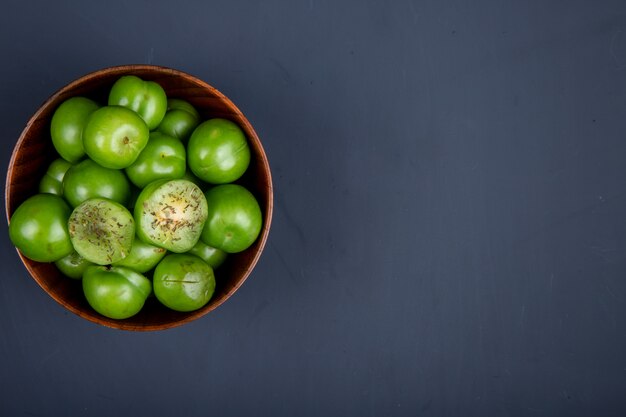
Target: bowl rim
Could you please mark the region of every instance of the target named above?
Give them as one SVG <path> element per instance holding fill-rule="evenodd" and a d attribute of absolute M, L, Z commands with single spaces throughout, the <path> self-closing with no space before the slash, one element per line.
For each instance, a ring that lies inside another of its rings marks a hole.
<path fill-rule="evenodd" d="M 27 122 L 14 146 L 9 163 L 5 183 L 5 212 L 8 224 L 10 224 L 9 204 L 11 183 L 14 177 L 16 160 L 18 152 L 26 138 L 26 133 L 34 122 L 38 119 L 42 112 L 68 90 L 80 85 L 85 82 L 102 76 L 117 73 L 121 76 L 125 74 L 130 75 L 134 71 L 155 71 L 159 74 L 164 74 L 184 78 L 195 83 L 201 87 L 209 90 L 228 106 L 230 110 L 239 116 L 246 132 L 252 135 L 248 139 L 256 142 L 262 167 L 267 174 L 267 182 L 268 200 L 265 209 L 264 223 L 259 236 L 259 247 L 243 275 L 221 300 L 216 303 L 192 312 L 187 316 L 179 320 L 169 323 L 154 325 L 134 325 L 120 321 L 108 321 L 101 317 L 94 310 L 94 315 L 90 315 L 66 302 L 56 294 L 48 291 L 29 264 L 21 252 L 16 247 L 15 249 L 29 274 L 46 293 L 66 309 L 79 316 L 94 323 L 111 328 L 130 331 L 153 331 L 164 330 L 178 327 L 195 320 L 215 310 L 230 298 L 245 282 L 258 262 L 267 242 L 273 214 L 273 182 L 268 159 L 258 135 L 244 114 L 228 97 L 206 82 L 186 72 L 168 67 L 149 64 L 129 64 L 107 67 L 94 71 L 75 79 L 57 90 L 45 100 Z"/>

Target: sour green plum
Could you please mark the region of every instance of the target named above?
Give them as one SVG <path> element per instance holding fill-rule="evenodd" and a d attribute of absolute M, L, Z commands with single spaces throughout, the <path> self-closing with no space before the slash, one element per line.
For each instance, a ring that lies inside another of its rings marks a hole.
<path fill-rule="evenodd" d="M 216 186 L 205 193 L 208 207 L 208 215 L 202 232 L 201 239 L 205 244 L 222 250 L 227 253 L 235 253 L 243 251 L 253 244 L 261 231 L 262 223 L 262 214 L 258 203 L 252 194 L 242 186 L 234 184 Z"/>
<path fill-rule="evenodd" d="M 182 312 L 187 312 L 196 310 L 207 304 L 214 293 L 216 283 L 213 269 L 199 258 L 195 256 L 184 254 L 173 254 L 165 257 L 156 267 L 153 278 L 154 294 L 160 302 L 171 309 Z"/>
<path fill-rule="evenodd" d="M 107 266 L 90 266 L 85 270 L 82 281 L 83 291 L 88 302 L 93 309 L 104 316 L 114 319 L 125 319 L 133 316 L 139 312 L 143 307 L 147 298 L 151 292 L 151 282 L 143 275 L 128 268 Z"/>
<path fill-rule="evenodd" d="M 243 132 L 238 125 L 229 120 L 216 118 L 204 122 L 195 129 L 190 138 L 187 146 L 188 164 L 193 173 L 203 181 L 213 184 L 221 184 L 230 183 L 240 178 L 249 166 L 251 156 L 249 146 Z"/>
<path fill-rule="evenodd" d="M 167 109 L 167 98 L 164 90 L 158 83 L 151 81 L 146 81 L 136 76 L 130 75 L 120 77 L 111 88 L 108 100 L 108 105 L 113 105 L 122 106 L 136 112 L 143 119 L 150 130 L 154 130 L 160 123 L 164 116 Z"/>
<path fill-rule="evenodd" d="M 49 166 L 46 172 L 39 182 L 39 193 L 48 193 L 63 196 L 63 179 L 66 173 L 72 165 L 64 159 L 60 158 L 53 161 Z"/>
<path fill-rule="evenodd" d="M 77 96 L 64 101 L 55 111 L 51 120 L 50 131 L 52 142 L 55 148 L 61 157 L 70 163 L 74 163 L 78 161 L 86 154 L 83 145 L 83 132 L 89 117 L 93 112 L 99 108 L 98 104 L 91 100 L 84 97 Z"/>
<path fill-rule="evenodd" d="M 15 211 L 11 217 L 9 227 L 9 236 L 13 244 L 25 257 L 38 262 L 53 262 L 70 254 L 73 250 L 68 227 L 68 219 L 71 213 L 71 208 L 61 197 L 51 194 L 38 194 L 25 200 Z"/>

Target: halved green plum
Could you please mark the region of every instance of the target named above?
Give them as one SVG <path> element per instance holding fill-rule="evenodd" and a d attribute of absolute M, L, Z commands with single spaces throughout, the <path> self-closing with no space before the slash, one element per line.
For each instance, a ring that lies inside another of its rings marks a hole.
<path fill-rule="evenodd" d="M 152 244 L 176 253 L 186 252 L 194 246 L 199 239 L 206 220 L 208 211 L 206 199 L 200 188 L 192 182 L 185 180 L 160 180 L 151 183 L 143 189 L 137 199 L 134 210 L 135 221 L 137 225 L 137 236 L 146 243 Z"/>
<path fill-rule="evenodd" d="M 135 233 L 135 225 L 132 215 L 125 207 L 118 203 L 110 200 L 99 198 L 93 198 L 85 201 L 75 208 L 68 221 L 70 238 L 76 252 L 85 259 L 99 265 L 107 265 L 122 260 L 130 253 Z"/>

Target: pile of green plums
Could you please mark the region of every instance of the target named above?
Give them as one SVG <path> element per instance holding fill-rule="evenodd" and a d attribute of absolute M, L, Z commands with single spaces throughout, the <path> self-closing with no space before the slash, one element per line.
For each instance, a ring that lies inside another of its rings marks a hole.
<path fill-rule="evenodd" d="M 113 319 L 125 319 L 138 313 L 152 292 L 165 307 L 185 313 L 201 308 L 210 301 L 216 286 L 214 270 L 220 266 L 229 254 L 245 251 L 258 238 L 262 225 L 262 212 L 254 196 L 243 186 L 231 183 L 240 178 L 249 166 L 251 155 L 246 137 L 238 125 L 229 120 L 216 118 L 203 121 L 197 110 L 187 101 L 168 97 L 160 84 L 130 75 L 119 78 L 110 89 L 107 105 L 102 106 L 87 97 L 73 97 L 63 102 L 55 111 L 50 124 L 51 141 L 60 157 L 51 163 L 39 184 L 39 193 L 27 199 L 13 212 L 9 227 L 10 240 L 24 256 L 38 262 L 54 262 L 60 271 L 69 278 L 82 279 L 82 287 L 87 301 L 96 312 Z"/>

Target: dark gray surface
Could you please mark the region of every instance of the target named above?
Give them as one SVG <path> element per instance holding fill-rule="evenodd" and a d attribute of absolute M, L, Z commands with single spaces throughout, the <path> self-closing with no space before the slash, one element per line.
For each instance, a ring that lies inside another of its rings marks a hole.
<path fill-rule="evenodd" d="M 0 13 L 0 141 L 3 167 L 26 120 L 51 93 L 79 75 L 107 66 L 128 63 L 153 63 L 181 69 L 208 81 L 233 99 L 256 127 L 271 161 L 275 184 L 275 216 L 268 246 L 251 278 L 231 300 L 211 315 L 184 327 L 160 333 L 136 334 L 102 328 L 68 313 L 45 295 L 29 277 L 9 243 L 4 222 L 0 228 L 3 272 L 0 287 L 0 416 L 114 415 L 231 416 L 626 416 L 626 4 L 622 1 L 421 1 L 97 2 L 4 2 Z"/>

